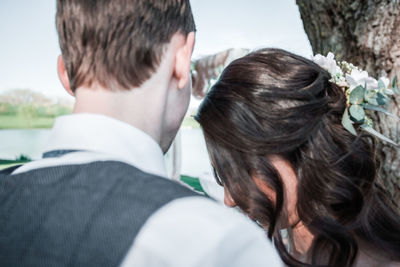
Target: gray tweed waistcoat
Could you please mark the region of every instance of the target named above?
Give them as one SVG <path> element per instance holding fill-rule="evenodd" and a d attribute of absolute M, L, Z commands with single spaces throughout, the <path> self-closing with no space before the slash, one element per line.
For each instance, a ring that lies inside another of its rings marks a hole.
<path fill-rule="evenodd" d="M 175 199 L 191 196 L 197 196 L 197 194 L 175 182 L 143 172 L 130 165 L 114 161 L 108 161 L 77 165 L 72 165 L 43 168 L 11 176 L 12 169 L 0 172 L 0 266 L 44 266 L 117 266 L 121 263 L 139 231 L 146 221 L 156 210 Z"/>

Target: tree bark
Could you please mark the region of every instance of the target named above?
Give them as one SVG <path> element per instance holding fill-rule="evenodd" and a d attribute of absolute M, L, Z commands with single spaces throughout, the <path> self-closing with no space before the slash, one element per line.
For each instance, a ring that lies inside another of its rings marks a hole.
<path fill-rule="evenodd" d="M 400 79 L 400 0 L 296 0 L 304 26 L 314 52 L 325 55 L 329 52 L 333 52 L 338 60 L 345 60 L 365 70 L 374 77 L 385 75 L 392 79 L 396 75 Z M 400 149 L 387 144 L 380 143 L 377 149 L 382 161 L 380 181 L 389 192 L 394 203 L 400 208 Z M 381 114 L 372 114 L 376 129 L 396 142 L 400 142 L 400 121 Z M 400 117 L 400 96 L 398 94 L 386 109 Z"/>

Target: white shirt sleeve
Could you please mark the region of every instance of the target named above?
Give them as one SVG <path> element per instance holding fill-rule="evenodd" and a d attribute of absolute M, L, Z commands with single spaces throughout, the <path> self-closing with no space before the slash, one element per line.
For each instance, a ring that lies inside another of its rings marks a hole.
<path fill-rule="evenodd" d="M 176 200 L 166 205 L 150 217 L 139 233 L 134 243 L 128 252 L 121 266 L 126 267 L 214 267 L 265 266 L 274 267 L 283 265 L 277 253 L 263 231 L 250 220 L 233 209 L 229 209 L 213 201 L 200 197 L 190 197 Z"/>

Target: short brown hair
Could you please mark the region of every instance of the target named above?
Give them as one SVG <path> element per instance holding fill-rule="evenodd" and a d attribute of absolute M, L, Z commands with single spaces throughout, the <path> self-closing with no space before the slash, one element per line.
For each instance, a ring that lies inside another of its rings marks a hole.
<path fill-rule="evenodd" d="M 65 65 L 70 81 L 72 91 L 81 86 L 89 86 L 96 83 L 106 88 L 130 89 L 139 86 L 151 76 L 158 66 L 161 60 L 165 44 L 169 43 L 174 33 L 180 32 L 186 36 L 196 29 L 189 1 L 190 0 L 61 0 L 57 0 L 57 9 L 56 22 L 60 45 Z"/>

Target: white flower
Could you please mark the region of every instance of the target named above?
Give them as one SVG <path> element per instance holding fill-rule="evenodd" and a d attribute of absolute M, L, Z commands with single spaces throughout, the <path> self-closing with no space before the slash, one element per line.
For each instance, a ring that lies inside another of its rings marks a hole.
<path fill-rule="evenodd" d="M 356 87 L 360 85 L 364 87 L 366 85 L 367 90 L 379 89 L 378 88 L 378 82 L 375 78 L 369 77 L 368 73 L 365 71 L 361 71 L 357 69 L 353 69 L 350 74 L 346 74 L 346 81 L 348 82 L 350 89 L 350 91 Z"/>
<path fill-rule="evenodd" d="M 334 58 L 334 54 L 330 52 L 329 52 L 327 56 L 326 57 L 319 54 L 315 55 L 312 60 L 317 64 L 327 71 L 333 76 L 331 77 L 337 77 L 343 74 L 342 71 L 338 65 L 337 67 L 337 64 Z"/>
<path fill-rule="evenodd" d="M 389 87 L 390 83 L 390 80 L 386 77 L 381 77 L 378 82 L 383 81 L 381 82 L 385 85 L 385 89 Z"/>

